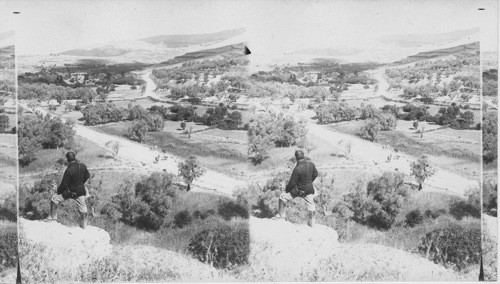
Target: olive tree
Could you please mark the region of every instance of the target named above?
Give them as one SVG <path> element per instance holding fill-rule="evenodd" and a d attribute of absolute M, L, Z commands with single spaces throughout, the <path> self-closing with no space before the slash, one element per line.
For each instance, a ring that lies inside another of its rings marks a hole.
<path fill-rule="evenodd" d="M 411 168 L 411 174 L 416 180 L 419 184 L 419 190 L 421 190 L 422 189 L 422 185 L 427 178 L 431 177 L 435 173 L 435 169 L 429 164 L 428 157 L 424 155 L 423 154 L 416 162 L 412 162 L 410 166 Z"/>
<path fill-rule="evenodd" d="M 187 190 L 188 192 L 191 188 L 190 187 L 194 179 L 201 177 L 205 172 L 205 171 L 198 162 L 198 161 L 195 156 L 190 156 L 187 160 L 178 164 L 179 173 L 178 175 L 186 182 L 187 186 Z"/>

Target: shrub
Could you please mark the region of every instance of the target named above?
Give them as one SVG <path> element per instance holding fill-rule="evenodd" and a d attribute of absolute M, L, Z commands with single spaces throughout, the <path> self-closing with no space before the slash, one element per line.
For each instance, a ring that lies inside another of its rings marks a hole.
<path fill-rule="evenodd" d="M 417 209 L 409 212 L 405 217 L 405 224 L 412 228 L 417 225 L 422 223 L 424 218 L 424 217 L 419 209 Z M 426 215 L 428 214 L 426 210 Z"/>
<path fill-rule="evenodd" d="M 190 156 L 187 160 L 183 162 L 179 162 L 178 167 L 179 172 L 178 175 L 183 178 L 187 185 L 187 189 L 189 192 L 190 188 L 191 183 L 192 185 L 193 180 L 200 177 L 205 173 L 205 169 L 202 168 L 195 156 Z"/>
<path fill-rule="evenodd" d="M 496 217 L 497 213 L 497 205 L 498 201 L 497 192 L 497 183 L 485 182 L 483 184 L 483 211 L 486 213 Z"/>
<path fill-rule="evenodd" d="M 356 109 L 349 106 L 347 104 L 334 102 L 332 102 L 325 104 L 320 104 L 315 110 L 318 121 L 321 124 L 327 124 L 335 122 L 345 121 L 349 121 L 354 119 L 357 117 L 357 113 Z"/>
<path fill-rule="evenodd" d="M 248 263 L 248 258 L 250 251 L 250 236 L 248 228 L 235 228 L 228 225 L 221 225 L 215 228 L 203 230 L 195 235 L 190 241 L 188 249 L 198 260 L 212 265 L 217 268 L 229 269 L 239 265 L 243 265 Z"/>
<path fill-rule="evenodd" d="M 462 217 L 470 216 L 476 218 L 480 218 L 481 213 L 479 208 L 468 202 L 463 200 L 454 203 L 450 205 L 449 209 L 449 213 L 453 216 L 458 220 L 462 220 L 464 218 Z"/>
<path fill-rule="evenodd" d="M 363 138 L 370 141 L 375 141 L 377 140 L 382 127 L 379 121 L 377 120 L 371 119 L 364 123 L 360 130 L 362 138 Z"/>
<path fill-rule="evenodd" d="M 427 178 L 431 177 L 435 173 L 435 169 L 429 164 L 427 156 L 423 155 L 415 162 L 411 162 L 410 168 L 411 170 L 411 175 L 415 177 L 416 180 L 419 184 L 419 190 L 423 189 L 422 188 L 422 185 Z"/>
<path fill-rule="evenodd" d="M 175 215 L 174 218 L 174 225 L 179 228 L 182 228 L 191 224 L 193 217 L 189 211 L 190 210 L 183 210 Z"/>
<path fill-rule="evenodd" d="M 470 228 L 465 228 L 454 224 L 447 227 L 436 229 L 428 233 L 422 238 L 417 250 L 420 254 L 433 261 L 446 267 L 452 267 L 460 271 L 470 265 L 474 265 L 478 264 L 481 256 L 481 229 L 477 226 Z"/>
<path fill-rule="evenodd" d="M 137 121 L 133 123 L 132 123 L 128 129 L 129 138 L 136 141 L 141 142 L 145 139 L 146 133 L 149 129 L 148 124 L 144 121 Z"/>
<path fill-rule="evenodd" d="M 404 113 L 400 116 L 401 119 L 408 120 L 416 120 L 423 121 L 424 119 L 428 114 L 427 108 L 423 105 L 419 106 L 416 106 L 412 104 L 408 104 L 402 107 L 402 109 Z"/>
<path fill-rule="evenodd" d="M 375 118 L 380 124 L 381 131 L 387 131 L 395 129 L 397 125 L 397 120 L 395 116 L 391 113 L 384 112 L 375 114 Z"/>
<path fill-rule="evenodd" d="M 243 205 L 237 203 L 232 201 L 229 201 L 219 204 L 218 209 L 218 214 L 224 218 L 227 221 L 231 220 L 234 217 L 240 217 L 245 219 L 249 219 L 249 215 L 248 208 Z"/>
<path fill-rule="evenodd" d="M 377 117 L 381 112 L 380 110 L 373 105 L 371 104 L 369 104 L 361 108 L 361 112 L 360 119 L 372 119 Z"/>
<path fill-rule="evenodd" d="M 16 192 L 11 194 L 4 198 L 4 204 L 0 206 L 0 219 L 5 219 L 14 222 L 17 220 L 17 196 Z"/>
<path fill-rule="evenodd" d="M 4 114 L 0 114 L 0 132 L 5 132 L 8 127 L 9 127 L 9 123 L 10 121 L 8 116 Z"/>
<path fill-rule="evenodd" d="M 497 158 L 498 120 L 498 115 L 496 111 L 489 111 L 484 114 L 482 123 L 483 141 L 483 158 L 485 163 L 489 163 L 493 161 Z"/>
<path fill-rule="evenodd" d="M 267 115 L 260 115 L 250 121 L 247 133 L 249 142 L 248 145 L 248 155 L 254 164 L 259 164 L 268 157 L 268 150 L 274 146 L 279 147 L 284 147 L 295 146 L 304 147 L 307 143 L 306 137 L 307 133 L 306 122 L 303 120 L 297 121 L 291 116 L 286 116 L 282 114 L 269 114 Z"/>
<path fill-rule="evenodd" d="M 111 198 L 111 204 L 105 207 L 107 215 L 119 217 L 122 222 L 123 222 L 141 229 L 157 231 L 163 224 L 166 216 L 170 213 L 172 205 L 178 194 L 178 186 L 173 184 L 174 176 L 163 172 L 161 173 L 157 172 L 143 178 L 136 184 L 133 191 L 130 185 L 120 188 L 119 192 Z"/>
<path fill-rule="evenodd" d="M 0 265 L 0 273 L 4 272 L 6 269 L 16 267 L 17 263 L 18 255 L 18 242 L 17 233 L 16 229 L 11 231 L 3 232 L 0 235 L 0 259 L 3 261 Z"/>
<path fill-rule="evenodd" d="M 385 172 L 385 173 L 369 182 L 365 190 L 361 182 L 357 184 L 353 191 L 344 196 L 344 200 L 347 204 L 350 210 L 353 211 L 353 219 L 358 222 L 380 229 L 389 229 L 394 223 L 396 217 L 401 210 L 404 200 L 408 193 L 408 186 L 404 184 L 404 175 L 400 173 Z"/>
<path fill-rule="evenodd" d="M 145 119 L 144 120 L 146 123 L 148 127 L 148 131 L 156 132 L 162 130 L 164 126 L 164 121 L 162 116 L 158 114 L 150 114 L 152 115 L 147 115 Z"/>

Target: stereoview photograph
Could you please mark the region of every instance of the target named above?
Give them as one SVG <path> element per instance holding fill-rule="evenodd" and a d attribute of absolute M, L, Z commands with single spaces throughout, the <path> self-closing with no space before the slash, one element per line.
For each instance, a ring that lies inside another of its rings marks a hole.
<path fill-rule="evenodd" d="M 20 269 L 23 283 L 231 281 L 468 281 L 497 280 L 497 77 L 498 3 L 492 1 L 310 1 L 58 1 L 20 2 L 16 37 L 17 77 L 17 118 L 4 131 L 18 134 L 19 190 L 18 196 Z"/>

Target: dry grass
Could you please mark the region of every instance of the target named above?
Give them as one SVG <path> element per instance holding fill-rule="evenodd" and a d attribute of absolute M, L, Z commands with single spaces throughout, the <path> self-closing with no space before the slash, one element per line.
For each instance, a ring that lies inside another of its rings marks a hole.
<path fill-rule="evenodd" d="M 20 167 L 20 174 L 25 174 L 43 172 L 49 170 L 60 170 L 61 166 L 58 162 L 59 159 L 65 159 L 65 155 L 68 150 L 69 149 L 62 148 L 58 149 L 46 149 L 42 150 L 37 153 L 37 159 L 25 167 Z M 80 144 L 81 150 L 77 154 L 77 159 L 84 163 L 89 167 L 98 167 L 103 166 L 104 163 L 109 160 L 106 156 L 109 155 L 107 151 L 99 147 L 94 143 L 80 136 L 76 135 L 75 138 L 75 143 Z"/>
<path fill-rule="evenodd" d="M 416 157 L 423 155 L 427 155 L 435 165 L 446 169 L 450 171 L 474 178 L 479 178 L 481 155 L 481 144 L 478 142 L 480 137 L 480 132 L 473 130 L 455 130 L 446 128 L 424 133 L 423 139 L 417 134 L 406 131 L 386 131 L 380 132 L 380 136 L 378 143 L 391 146 L 406 154 Z M 357 136 L 363 121 L 352 121 L 350 122 L 331 125 L 329 127 L 337 131 L 355 136 Z"/>
<path fill-rule="evenodd" d="M 232 167 L 239 166 L 247 164 L 246 149 L 246 145 L 238 141 L 246 138 L 244 131 L 224 130 L 215 129 L 192 134 L 191 139 L 187 139 L 184 134 L 180 134 L 177 130 L 173 133 L 164 131 L 160 132 L 151 132 L 147 133 L 145 143 L 149 145 L 156 145 L 159 149 L 163 149 L 167 152 L 182 158 L 187 158 L 192 155 L 197 157 L 204 164 L 219 171 L 226 172 Z M 119 123 L 104 125 L 93 127 L 94 130 L 121 137 L 127 137 L 129 122 L 121 122 Z M 233 135 L 238 136 L 236 143 L 226 143 L 220 140 L 228 140 L 233 141 Z M 231 137 L 231 139 L 226 139 L 226 137 Z"/>

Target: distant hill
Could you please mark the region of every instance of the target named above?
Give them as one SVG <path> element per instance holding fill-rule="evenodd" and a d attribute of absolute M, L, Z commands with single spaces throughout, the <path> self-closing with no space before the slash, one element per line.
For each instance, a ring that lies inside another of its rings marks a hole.
<path fill-rule="evenodd" d="M 419 47 L 424 45 L 437 44 L 447 42 L 451 42 L 470 37 L 479 32 L 479 28 L 469 28 L 471 29 L 459 30 L 450 32 L 433 34 L 414 34 L 394 35 L 378 38 L 378 41 L 383 42 L 381 43 L 396 45 L 402 47 Z"/>
<path fill-rule="evenodd" d="M 128 50 L 114 47 L 102 47 L 104 48 L 82 49 L 75 49 L 71 50 L 61 53 L 61 54 L 77 56 L 84 56 L 101 57 L 118 56 L 123 55 L 129 52 Z"/>
<path fill-rule="evenodd" d="M 180 35 L 162 35 L 140 39 L 150 44 L 161 45 L 172 48 L 179 47 L 186 47 L 192 45 L 207 44 L 228 39 L 241 34 L 247 31 L 243 28 L 238 29 L 227 30 L 214 33 L 202 34 Z"/>
<path fill-rule="evenodd" d="M 14 45 L 8 45 L 10 46 L 0 47 L 0 55 L 6 56 L 10 56 L 15 54 L 15 49 Z"/>
<path fill-rule="evenodd" d="M 440 57 L 467 52 L 480 52 L 480 46 L 479 42 L 473 42 L 475 43 L 466 44 L 453 47 L 435 50 L 423 52 L 417 53 L 419 54 L 409 56 L 404 59 L 395 62 L 392 64 L 405 64 L 418 61 L 430 59 Z"/>
<path fill-rule="evenodd" d="M 164 62 L 160 63 L 160 65 L 168 65 L 175 64 L 192 60 L 202 59 L 224 54 L 236 53 L 239 54 L 245 54 L 245 43 L 240 43 L 238 44 L 229 45 L 216 48 L 201 50 L 193 52 L 186 53 L 182 55 L 174 57 L 174 58 Z"/>

